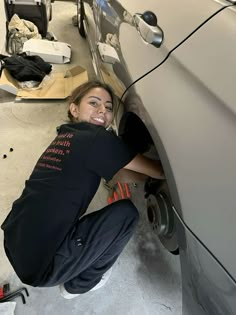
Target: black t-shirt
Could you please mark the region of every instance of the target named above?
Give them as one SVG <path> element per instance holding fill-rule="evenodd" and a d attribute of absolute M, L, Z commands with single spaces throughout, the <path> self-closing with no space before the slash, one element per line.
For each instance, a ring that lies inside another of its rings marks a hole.
<path fill-rule="evenodd" d="M 99 187 L 101 177 L 107 180 L 111 179 L 117 171 L 130 162 L 136 154 L 124 144 L 121 139 L 102 127 L 86 123 L 61 125 L 58 135 L 40 157 L 30 177 L 26 182 L 22 195 L 14 203 L 11 211 L 2 225 L 4 232 L 4 241 L 6 253 L 12 265 L 22 282 L 35 286 L 40 285 L 58 248 L 67 234 L 79 218 L 86 210 L 91 200 Z"/>

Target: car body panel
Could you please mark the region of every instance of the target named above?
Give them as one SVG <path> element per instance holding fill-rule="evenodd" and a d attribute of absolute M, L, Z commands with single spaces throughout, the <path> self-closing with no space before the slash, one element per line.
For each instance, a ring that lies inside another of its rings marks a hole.
<path fill-rule="evenodd" d="M 101 0 L 95 0 L 90 4 L 97 7 L 100 5 L 100 10 L 93 10 L 97 13 L 94 17 L 94 21 L 101 34 L 97 36 L 97 41 L 101 40 L 104 41 L 107 33 L 116 34 L 121 42 L 122 38 L 119 33 L 122 26 L 126 25 L 125 32 L 130 32 L 125 35 L 124 42 L 128 38 L 132 38 L 132 44 L 136 46 L 128 53 L 132 54 L 127 58 L 133 58 L 134 51 L 135 53 L 136 60 L 145 60 L 145 63 L 141 63 L 138 68 L 134 63 L 129 63 L 129 69 L 132 76 L 132 80 L 136 80 L 141 75 L 153 68 L 158 62 L 162 61 L 164 56 L 174 47 L 212 14 L 222 6 L 218 2 L 210 0 L 207 6 L 204 0 L 199 1 L 189 0 L 181 0 L 181 11 L 180 8 L 180 2 L 176 1 L 150 1 L 146 2 L 139 0 L 133 5 L 132 1 L 110 1 L 114 9 L 111 12 L 110 8 L 109 1 Z M 158 49 L 150 45 L 145 44 L 135 26 L 127 22 L 128 18 L 124 19 L 124 12 L 128 12 L 131 17 L 136 13 L 144 13 L 147 9 L 155 13 L 158 19 L 158 22 L 164 30 L 165 34 L 165 40 L 161 48 Z M 130 46 L 122 43 L 121 43 L 122 51 Z M 181 23 L 183 16 L 187 21 L 187 23 Z M 151 56 L 145 59 L 144 56 Z M 139 12 L 134 8 L 139 8 Z"/>
<path fill-rule="evenodd" d="M 183 277 L 191 278 L 191 268 L 203 265 L 205 276 L 211 269 L 218 270 L 221 276 L 218 283 L 231 285 L 233 289 L 228 290 L 217 309 L 221 306 L 229 309 L 229 314 L 233 314 L 233 302 L 227 299 L 226 294 L 235 294 L 236 264 L 236 248 L 234 224 L 236 220 L 235 203 L 236 187 L 234 183 L 236 176 L 236 170 L 234 166 L 236 158 L 236 121 L 235 110 L 236 91 L 234 84 L 236 77 L 234 56 L 236 51 L 236 14 L 235 7 L 225 9 L 217 14 L 199 29 L 172 53 L 164 63 L 145 76 L 145 74 L 163 61 L 173 48 L 213 14 L 230 3 L 226 1 L 198 0 L 168 1 L 164 0 L 131 2 L 127 0 L 115 1 L 102 1 L 96 0 L 97 4 L 103 4 L 95 11 L 97 32 L 93 54 L 96 59 L 96 65 L 98 76 L 107 83 L 114 83 L 117 94 L 121 96 L 127 87 L 140 77 L 144 77 L 133 85 L 123 97 L 125 111 L 133 112 L 142 120 L 151 135 L 163 165 L 174 208 L 188 229 L 188 235 L 179 228 L 179 239 L 185 235 L 186 249 L 182 247 L 181 256 L 182 265 L 190 268 Z M 158 16 L 158 24 L 164 32 L 164 41 L 159 49 L 143 41 L 131 17 L 146 10 L 152 10 Z M 104 42 L 115 48 L 120 61 L 110 64 L 103 63 L 95 46 L 98 41 Z M 215 306 L 208 301 L 209 306 L 205 305 L 203 309 L 199 306 L 197 314 L 223 314 L 211 312 Z M 193 250 L 197 252 L 197 245 L 200 252 L 198 261 L 189 256 Z M 204 264 L 204 254 L 208 258 L 208 263 Z M 220 291 L 215 289 L 214 294 L 218 295 Z M 199 291 L 205 282 L 201 281 Z M 208 290 L 199 295 L 209 294 Z M 211 283 L 214 280 L 211 274 Z"/>
<path fill-rule="evenodd" d="M 236 76 L 231 64 L 234 64 L 234 54 L 229 54 L 227 66 L 222 60 L 222 56 L 227 55 L 228 49 L 235 51 L 236 45 L 232 38 L 236 28 L 236 13 L 228 9 L 227 13 L 221 13 L 210 22 L 190 40 L 177 50 L 169 60 L 162 66 L 136 84 L 137 93 L 142 96 L 142 101 L 147 109 L 150 119 L 163 143 L 174 176 L 181 205 L 180 210 L 184 220 L 191 230 L 197 235 L 236 278 L 236 265 L 231 263 L 235 258 L 236 249 L 234 223 L 236 219 L 234 195 L 236 194 L 236 187 L 234 183 L 236 176 L 236 171 L 234 164 L 236 157 L 236 118 L 234 114 L 236 94 L 232 78 Z M 217 25 L 221 25 L 224 21 L 224 31 L 216 35 L 222 40 L 212 40 L 212 45 L 205 45 L 206 41 L 210 41 Z M 132 59 L 123 52 L 127 64 L 132 64 Z M 128 50 L 129 46 L 120 44 Z M 222 235 L 219 231 L 228 231 Z M 125 36 L 126 32 L 119 31 Z"/>
<path fill-rule="evenodd" d="M 164 31 L 164 41 L 160 49 L 158 49 L 151 45 L 145 44 L 135 27 L 127 27 L 127 23 L 122 23 L 120 26 L 120 33 L 122 33 L 122 27 L 125 26 L 125 32 L 130 32 L 124 35 L 120 34 L 119 37 L 122 49 L 122 52 L 125 56 L 125 60 L 128 64 L 129 69 L 133 80 L 135 80 L 163 60 L 167 53 L 178 44 L 205 20 L 218 9 L 220 8 L 220 4 L 214 1 L 208 1 L 207 7 L 205 1 L 183 0 L 185 1 L 136 1 L 139 3 L 134 6 L 131 1 L 119 1 L 130 14 L 131 15 L 138 13 L 135 7 L 140 9 L 139 14 L 149 10 L 155 13 L 158 19 L 158 23 Z M 135 60 L 145 60 L 145 62 L 139 63 L 138 67 L 134 62 L 130 63 L 129 60 L 134 58 L 134 51 L 135 53 Z M 132 38 L 132 44 L 134 46 L 131 51 L 127 42 L 127 38 Z M 182 23 L 183 17 L 186 21 L 186 23 Z M 148 55 L 148 59 L 144 57 Z"/>
<path fill-rule="evenodd" d="M 235 283 L 220 264 L 215 259 L 203 245 L 192 234 L 185 226 L 182 222 L 178 221 L 177 228 L 179 230 L 180 240 L 179 238 L 182 277 L 183 315 L 222 315 L 220 314 L 234 315 L 236 308 L 236 301 L 235 297 L 236 293 L 236 288 Z"/>

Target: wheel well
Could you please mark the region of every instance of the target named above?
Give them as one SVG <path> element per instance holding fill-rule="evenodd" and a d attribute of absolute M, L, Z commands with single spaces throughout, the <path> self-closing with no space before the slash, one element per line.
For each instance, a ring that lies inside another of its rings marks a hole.
<path fill-rule="evenodd" d="M 160 160 L 163 166 L 166 178 L 166 183 L 168 187 L 173 205 L 180 215 L 182 217 L 181 205 L 178 192 L 176 183 L 172 169 L 169 160 L 167 153 L 159 135 L 153 128 L 153 137 L 151 134 L 145 124 L 142 120 L 138 115 L 131 111 L 126 111 L 122 116 L 118 124 L 118 133 L 125 142 L 132 148 L 136 151 L 149 157 L 155 160 L 156 159 Z"/>
<path fill-rule="evenodd" d="M 132 112 L 125 112 L 121 118 L 119 125 L 118 132 L 119 135 L 127 145 L 135 150 L 135 151 L 145 155 L 153 159 L 160 159 L 159 154 L 156 147 L 151 135 L 143 121 L 136 114 Z M 164 247 L 168 249 L 172 254 L 177 255 L 179 254 L 177 241 L 176 240 L 176 232 L 169 232 L 174 230 L 174 216 L 172 206 L 171 208 L 172 202 L 171 197 L 168 186 L 166 181 L 161 181 L 149 178 L 149 181 L 146 181 L 145 186 L 145 196 L 147 199 L 149 195 L 155 196 L 161 192 L 165 195 L 164 202 L 161 203 L 159 199 L 158 207 L 160 208 L 159 212 L 162 213 L 161 219 L 165 215 L 166 215 L 168 207 L 168 220 L 166 224 L 166 228 L 168 228 L 168 234 L 158 236 L 162 243 Z M 154 217 L 154 210 L 147 208 L 147 214 L 149 222 L 152 226 L 156 224 Z M 169 218 L 173 218 L 170 221 Z M 154 189 L 152 192 L 152 188 Z"/>
<path fill-rule="evenodd" d="M 122 117 L 119 125 L 119 129 L 118 131 L 119 135 L 123 140 L 126 143 L 137 152 L 142 153 L 142 154 L 150 150 L 151 147 L 154 143 L 150 134 L 148 130 L 142 120 L 135 114 L 131 112 L 126 112 Z"/>

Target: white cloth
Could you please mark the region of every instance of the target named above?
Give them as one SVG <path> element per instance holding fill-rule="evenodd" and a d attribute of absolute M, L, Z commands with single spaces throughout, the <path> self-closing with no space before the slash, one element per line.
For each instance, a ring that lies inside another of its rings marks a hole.
<path fill-rule="evenodd" d="M 38 31 L 38 30 L 37 26 L 33 23 L 29 21 L 22 19 L 20 19 L 18 15 L 14 14 L 11 19 L 8 25 L 8 53 L 12 54 L 17 53 L 21 53 L 22 51 L 24 42 L 32 38 L 36 39 L 40 39 L 42 38 Z"/>
<path fill-rule="evenodd" d="M 14 315 L 14 311 L 16 306 L 16 302 L 3 302 L 5 303 L 0 303 L 0 314 L 3 315 Z"/>

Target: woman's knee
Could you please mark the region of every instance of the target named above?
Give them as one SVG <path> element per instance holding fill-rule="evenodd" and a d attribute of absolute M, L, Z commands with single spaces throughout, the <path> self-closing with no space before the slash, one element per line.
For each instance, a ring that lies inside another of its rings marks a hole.
<path fill-rule="evenodd" d="M 113 209 L 117 214 L 119 217 L 125 220 L 129 220 L 135 223 L 136 222 L 137 222 L 139 218 L 139 214 L 137 209 L 134 205 L 131 200 L 127 199 L 122 199 L 112 204 L 114 208 Z"/>

